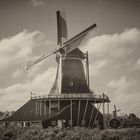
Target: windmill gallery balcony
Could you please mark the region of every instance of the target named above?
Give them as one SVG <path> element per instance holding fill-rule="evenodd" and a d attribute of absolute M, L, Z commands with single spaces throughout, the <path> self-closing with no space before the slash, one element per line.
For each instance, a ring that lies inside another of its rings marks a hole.
<path fill-rule="evenodd" d="M 77 94 L 71 93 L 73 94 L 64 94 L 50 95 L 33 96 L 31 96 L 31 99 L 34 100 L 88 100 L 93 101 L 97 103 L 102 102 L 110 102 L 109 97 L 106 95 L 105 94 L 101 95 L 97 95 L 92 93 L 87 93 Z"/>

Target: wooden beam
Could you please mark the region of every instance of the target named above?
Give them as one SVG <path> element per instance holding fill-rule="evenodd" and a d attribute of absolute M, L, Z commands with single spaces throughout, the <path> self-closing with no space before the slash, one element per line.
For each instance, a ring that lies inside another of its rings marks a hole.
<path fill-rule="evenodd" d="M 77 126 L 79 126 L 79 120 L 80 112 L 81 100 L 79 100 L 78 111 L 77 122 Z"/>
<path fill-rule="evenodd" d="M 42 103 L 43 102 L 39 101 L 40 107 L 40 117 L 42 114 Z"/>
<path fill-rule="evenodd" d="M 49 115 L 51 115 L 51 100 L 49 100 Z"/>
<path fill-rule="evenodd" d="M 106 126 L 105 125 L 105 106 L 104 102 L 105 94 L 103 92 L 103 99 L 102 103 L 103 115 L 103 128 L 104 130 Z"/>
<path fill-rule="evenodd" d="M 98 107 L 95 117 L 93 122 L 92 127 L 93 128 L 97 117 L 99 112 L 100 106 L 101 108 L 101 102 L 100 105 Z"/>
<path fill-rule="evenodd" d="M 60 109 L 60 100 L 58 98 L 58 112 Z"/>
<path fill-rule="evenodd" d="M 88 100 L 87 100 L 84 113 L 82 121 L 86 120 L 85 119 L 87 109 L 88 105 Z"/>
<path fill-rule="evenodd" d="M 109 113 L 110 109 L 109 106 L 109 102 L 107 102 L 107 109 L 108 119 L 109 117 Z"/>
<path fill-rule="evenodd" d="M 92 118 L 93 117 L 93 113 L 95 108 L 95 106 L 93 105 L 91 114 L 89 123 L 88 127 L 90 127 Z"/>
<path fill-rule="evenodd" d="M 35 101 L 35 107 L 36 117 L 38 114 L 38 101 Z"/>
<path fill-rule="evenodd" d="M 44 116 L 46 116 L 46 99 L 44 102 Z"/>
<path fill-rule="evenodd" d="M 72 111 L 73 111 L 72 106 L 72 100 L 70 100 L 70 115 L 71 125 L 71 129 L 72 127 L 73 123 L 72 125 L 73 121 L 72 114 L 73 116 Z"/>

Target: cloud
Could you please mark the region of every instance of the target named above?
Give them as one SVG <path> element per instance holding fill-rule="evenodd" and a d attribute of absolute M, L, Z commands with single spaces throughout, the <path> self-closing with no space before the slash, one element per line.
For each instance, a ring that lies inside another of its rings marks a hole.
<path fill-rule="evenodd" d="M 19 83 L 15 84 L 3 89 L 0 89 L 0 97 L 1 95 L 0 102 L 0 110 L 16 110 L 26 102 L 28 101 L 30 96 L 30 92 L 36 93 L 36 95 L 47 95 L 49 92 L 51 88 L 54 81 L 55 76 L 56 68 L 51 67 L 43 73 L 37 75 L 35 78 L 30 81 L 26 81 L 25 83 Z"/>
<path fill-rule="evenodd" d="M 127 113 L 128 113 L 128 114 L 132 112 L 137 114 L 138 116 L 140 115 L 140 111 L 138 111 L 138 109 L 140 105 L 140 96 L 136 91 L 135 93 L 132 89 L 135 87 L 136 81 L 128 79 L 129 78 L 122 76 L 124 77 L 122 77 L 118 79 L 114 79 L 108 83 L 108 86 L 110 90 L 108 91 L 110 92 L 109 96 L 111 99 L 112 103 L 118 105 L 116 106 L 119 106 L 117 107 L 122 109 L 122 112 Z M 137 108 L 134 108 L 136 107 L 137 105 Z"/>
<path fill-rule="evenodd" d="M 119 93 L 126 90 L 130 85 L 130 81 L 129 83 L 126 79 L 126 77 L 121 77 L 121 78 L 117 80 L 115 79 L 109 82 L 108 87 L 118 90 L 116 91 L 119 92 Z"/>
<path fill-rule="evenodd" d="M 90 38 L 83 47 L 83 50 L 88 50 L 90 60 L 94 62 L 95 63 L 90 64 L 91 71 L 91 76 L 96 76 L 94 79 L 94 87 L 96 83 L 96 89 L 97 91 L 101 91 L 101 89 L 108 89 L 108 90 L 107 94 L 110 96 L 112 107 L 114 103 L 119 108 L 121 108 L 124 113 L 128 113 L 128 114 L 132 112 L 138 114 L 136 115 L 140 116 L 140 112 L 138 109 L 140 106 L 140 97 L 139 90 L 140 92 L 139 83 L 140 83 L 139 74 L 138 70 L 140 69 L 140 59 L 139 55 L 140 49 L 140 30 L 136 28 L 131 28 L 133 29 L 127 29 L 122 32 L 123 33 L 108 34 L 97 36 L 93 38 Z"/>
<path fill-rule="evenodd" d="M 132 69 L 139 70 L 140 68 L 140 58 L 134 63 L 134 67 L 133 65 Z"/>
<path fill-rule="evenodd" d="M 45 91 L 45 95 L 46 93 L 47 95 L 50 90 L 52 86 L 52 84 L 54 81 L 55 76 L 56 68 L 52 67 L 51 66 L 48 70 L 41 74 L 38 74 L 30 84 L 30 87 L 28 89 L 36 91 Z"/>
<path fill-rule="evenodd" d="M 45 0 L 31 0 L 34 6 L 45 6 Z"/>
<path fill-rule="evenodd" d="M 102 68 L 106 66 L 107 62 L 106 60 L 98 60 L 96 61 L 95 62 L 95 63 L 89 65 L 90 75 L 91 76 L 97 76 L 102 75 L 101 70 Z"/>
<path fill-rule="evenodd" d="M 140 44 L 140 30 L 135 28 L 131 29 L 127 29 L 122 32 L 123 33 L 107 34 L 94 37 L 96 38 L 91 38 L 86 42 L 86 46 L 82 48 L 89 51 L 90 76 L 97 76 L 91 79 L 91 87 L 93 84 L 96 94 L 104 92 L 104 89 L 108 89 L 107 93 L 111 100 L 111 102 L 120 108 L 126 113 L 134 112 L 140 116 L 140 112 L 138 109 L 140 105 L 140 100 L 139 90 L 140 92 L 139 84 L 140 80 L 139 79 L 139 70 L 138 72 L 140 62 L 139 58 Z M 56 68 L 51 68 L 46 71 L 39 74 L 38 67 L 34 67 L 28 75 L 28 79 L 33 79 L 22 83 L 14 84 L 6 88 L 0 89 L 0 106 L 4 109 L 15 110 L 28 100 L 31 91 L 35 92 L 39 95 L 40 94 L 47 94 L 51 88 L 54 78 Z M 25 40 L 23 42 L 31 42 L 27 43 L 28 49 L 23 51 L 22 58 L 20 55 L 16 55 L 24 48 L 25 44 L 21 42 L 17 44 L 24 44 L 22 49 L 19 47 L 11 47 L 16 49 L 8 48 L 4 53 L 7 57 L 0 55 L 0 61 L 3 64 L 2 58 L 6 59 L 8 62 L 5 68 L 14 63 L 18 63 L 19 59 L 22 59 L 30 55 L 35 55 L 33 52 L 34 48 L 37 48 L 37 42 L 41 39 L 37 39 L 40 33 L 34 33 L 35 35 L 31 35 Z M 22 37 L 25 38 L 29 35 L 27 34 L 34 34 L 31 32 L 26 32 L 26 36 Z M 6 41 L 12 40 L 13 36 Z M 12 75 L 16 75 L 16 70 Z M 38 52 L 39 48 L 35 51 Z M 130 67 L 133 69 L 130 71 Z M 44 41 L 39 41 L 40 43 Z M 128 109 L 128 105 L 130 106 Z"/>
<path fill-rule="evenodd" d="M 140 46 L 140 30 L 136 28 L 131 28 L 133 29 L 127 29 L 123 32 L 119 34 L 120 33 L 111 34 L 113 35 L 107 34 L 103 35 L 94 37 L 95 38 L 90 38 L 88 42 L 83 47 L 84 50 L 88 50 L 90 54 L 92 54 L 96 57 L 104 57 L 108 56 L 115 57 L 122 57 L 129 54 L 131 52 L 136 48 Z"/>
<path fill-rule="evenodd" d="M 22 76 L 21 75 L 21 71 L 19 70 L 17 70 L 13 72 L 12 77 L 15 78 Z"/>
<path fill-rule="evenodd" d="M 25 61 L 29 59 L 29 58 L 33 58 L 41 53 L 42 55 L 41 51 L 42 51 L 46 50 L 46 46 L 47 44 L 49 48 L 54 42 L 47 40 L 45 35 L 38 31 L 29 31 L 25 30 L 13 36 L 0 40 L 0 72 L 3 74 L 1 79 L 4 81 L 2 87 L 4 84 L 4 88 L 0 88 L 0 110 L 7 110 L 5 109 L 11 110 L 15 110 L 25 103 L 29 98 L 30 94 L 30 91 L 35 92 L 39 95 L 40 94 L 48 94 L 53 82 L 55 74 L 54 75 L 55 68 L 51 67 L 46 71 L 46 69 L 44 73 L 45 66 L 39 72 L 38 68 L 39 69 L 38 67 L 34 67 L 26 76 L 26 73 L 22 71 L 24 70 L 23 65 L 20 65 L 26 63 Z M 18 79 L 22 82 L 16 83 L 15 84 L 15 80 L 17 82 Z M 8 76 L 6 77 L 3 75 L 7 74 Z M 40 63 L 39 66 L 40 66 L 44 63 Z M 10 76 L 11 73 L 11 78 Z"/>
<path fill-rule="evenodd" d="M 18 64 L 22 59 L 23 62 L 28 55 L 32 54 L 34 48 L 36 47 L 38 39 L 42 36 L 40 32 L 39 31 L 29 32 L 26 30 L 22 31 L 24 32 L 19 33 L 16 35 L 15 36 L 4 39 L 3 38 L 0 42 L 0 69 L 3 69 L 8 67 L 12 65 Z"/>
<path fill-rule="evenodd" d="M 89 57 L 90 69 L 91 76 L 97 76 L 104 75 L 104 77 L 105 79 L 120 77 L 127 75 L 128 77 L 131 75 L 133 74 L 133 70 L 136 70 L 136 67 L 138 70 L 139 65 L 139 61 L 135 62 L 135 60 L 138 56 L 139 59 L 139 55 L 138 53 L 140 50 L 140 30 L 136 28 L 131 28 L 133 29 L 126 29 L 121 33 L 110 34 L 106 34 L 94 37 L 95 38 L 90 37 L 81 47 L 83 51 L 88 50 L 89 53 Z M 130 72 L 130 69 L 132 69 L 131 74 L 129 73 L 130 75 L 128 76 L 128 71 Z M 105 76 L 109 76 L 106 78 L 105 77 Z"/>

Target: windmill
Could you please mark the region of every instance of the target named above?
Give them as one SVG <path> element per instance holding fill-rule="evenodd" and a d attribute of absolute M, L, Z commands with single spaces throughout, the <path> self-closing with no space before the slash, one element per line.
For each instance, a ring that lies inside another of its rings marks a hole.
<path fill-rule="evenodd" d="M 122 109 L 118 109 L 117 110 L 116 105 L 114 105 L 113 117 L 116 118 L 117 116 L 117 112 L 120 112 L 121 110 Z"/>
<path fill-rule="evenodd" d="M 109 125 L 113 128 L 117 128 L 116 129 L 120 127 L 121 125 L 121 120 L 120 120 L 118 116 L 117 118 L 117 112 L 121 111 L 121 110 L 116 108 L 116 105 L 114 105 L 113 118 L 109 121 Z"/>
<path fill-rule="evenodd" d="M 28 70 L 45 59 L 51 55 L 56 54 L 57 68 L 56 77 L 53 85 L 48 95 L 41 96 L 37 97 L 37 96 L 33 97 L 24 105 L 11 116 L 11 117 L 3 121 L 13 121 L 17 120 L 21 122 L 26 121 L 30 122 L 35 121 L 42 122 L 43 129 L 49 126 L 54 126 L 58 125 L 62 126 L 63 122 L 65 126 L 84 126 L 93 128 L 97 126 L 104 127 L 103 119 L 104 119 L 103 115 L 99 110 L 102 103 L 110 102 L 108 96 L 104 95 L 95 95 L 91 89 L 90 91 L 89 82 L 89 71 L 88 52 L 84 53 L 78 48 L 83 40 L 91 31 L 97 27 L 96 24 L 93 24 L 78 34 L 68 40 L 67 40 L 67 27 L 65 19 L 62 12 L 58 11 L 56 12 L 57 18 L 57 27 L 58 31 L 57 38 L 57 43 L 58 47 L 47 54 L 43 55 L 37 59 L 27 64 L 27 70 Z M 86 71 L 85 73 L 83 62 L 84 60 L 86 63 Z M 98 108 L 94 104 L 99 104 Z"/>
<path fill-rule="evenodd" d="M 56 60 L 58 64 L 56 77 L 55 82 L 50 93 L 51 94 L 58 94 L 70 92 L 73 93 L 77 92 L 79 93 L 84 92 L 82 93 L 89 92 L 90 92 L 88 88 L 89 84 L 89 77 L 88 58 L 88 53 L 84 53 L 78 48 L 82 41 L 87 35 L 90 32 L 94 29 L 96 28 L 96 24 L 94 24 L 89 27 L 81 32 L 70 39 L 64 42 L 65 41 L 63 40 L 67 38 L 67 27 L 65 19 L 63 17 L 63 13 L 59 11 L 57 11 L 57 27 L 58 31 L 57 40 L 58 48 L 51 51 L 47 54 L 43 55 L 36 60 L 28 64 L 27 65 L 27 70 L 28 70 L 35 65 L 41 62 L 45 59 L 51 55 L 55 54 L 56 56 Z M 82 61 L 85 60 L 86 58 L 86 79 L 84 78 L 85 76 Z M 75 82 L 81 79 L 83 77 L 82 81 L 80 82 Z M 68 68 L 69 68 L 69 70 L 65 70 Z M 86 83 L 84 82 L 87 81 Z M 75 69 L 75 73 L 74 71 Z M 79 76 L 78 74 L 79 72 Z M 72 90 L 73 88 L 73 92 Z M 79 88 L 79 92 L 78 90 Z"/>

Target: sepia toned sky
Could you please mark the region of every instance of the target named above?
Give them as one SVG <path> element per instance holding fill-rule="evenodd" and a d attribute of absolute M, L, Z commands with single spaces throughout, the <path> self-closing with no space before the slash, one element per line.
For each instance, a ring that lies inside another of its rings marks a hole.
<path fill-rule="evenodd" d="M 97 23 L 97 29 L 93 31 L 89 38 L 84 45 L 80 47 L 83 51 L 89 51 L 90 75 L 90 88 L 94 90 L 98 94 L 102 94 L 103 92 L 109 96 L 111 100 L 111 109 L 115 103 L 116 107 L 122 110 L 120 114 L 128 114 L 133 112 L 140 117 L 140 49 L 140 0 L 11 0 L 0 0 L 0 111 L 11 110 L 16 110 L 29 100 L 31 91 L 36 93 L 36 95 L 44 94 L 48 94 L 54 80 L 55 76 L 57 63 L 55 61 L 55 55 L 48 58 L 41 63 L 35 66 L 28 72 L 25 69 L 27 60 L 34 58 L 47 53 L 51 50 L 58 47 L 56 44 L 57 43 L 56 14 L 56 10 L 65 10 L 68 28 L 68 36 L 69 38 L 78 33 L 92 24 Z"/>

